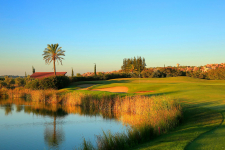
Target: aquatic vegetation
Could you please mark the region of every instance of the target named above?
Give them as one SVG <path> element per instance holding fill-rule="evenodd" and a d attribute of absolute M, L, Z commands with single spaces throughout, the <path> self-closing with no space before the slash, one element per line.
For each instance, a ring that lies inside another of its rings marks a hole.
<path fill-rule="evenodd" d="M 140 96 L 128 97 L 123 98 L 118 98 L 115 102 L 114 109 L 114 113 L 119 116 L 119 118 L 123 123 L 131 126 L 127 133 L 112 135 L 109 131 L 107 134 L 103 131 L 103 136 L 98 137 L 98 149 L 124 149 L 138 144 L 151 139 L 163 133 L 165 133 L 169 130 L 177 126 L 182 116 L 182 111 L 181 107 L 177 101 L 165 96 L 149 97 L 144 96 Z"/>
<path fill-rule="evenodd" d="M 90 93 L 83 93 L 75 91 L 68 93 L 61 93 L 56 90 L 34 90 L 16 89 L 14 90 L 7 90 L 6 92 L 9 98 L 22 97 L 30 95 L 32 102 L 41 102 L 55 104 L 62 104 L 64 112 L 72 112 L 76 113 L 83 114 L 87 113 L 95 115 L 101 113 L 103 117 L 109 117 L 115 118 L 121 121 L 126 125 L 130 126 L 129 130 L 125 133 L 112 135 L 110 132 L 103 132 L 103 136 L 98 136 L 97 141 L 98 149 L 124 149 L 138 144 L 153 138 L 161 134 L 165 133 L 169 130 L 177 126 L 182 116 L 182 109 L 178 101 L 178 100 L 165 96 L 142 96 L 138 95 L 132 96 L 127 96 L 123 97 L 118 95 L 105 95 L 101 95 Z M 85 141 L 84 146 L 86 148 L 91 147 L 93 148 L 90 144 Z M 78 109 L 71 106 L 79 106 L 84 109 Z M 39 107 L 39 105 L 35 105 Z"/>
<path fill-rule="evenodd" d="M 117 134 L 113 135 L 109 132 L 107 133 L 103 132 L 103 136 L 97 136 L 97 141 L 98 149 L 121 149 L 128 148 L 153 138 L 161 134 L 165 133 L 169 130 L 177 126 L 182 116 L 182 109 L 178 101 L 166 96 L 154 96 L 150 97 L 146 96 L 138 96 L 140 95 L 123 97 L 117 96 L 100 96 L 88 94 L 74 93 L 69 95 L 77 98 L 76 104 L 86 108 L 92 109 L 96 109 L 106 113 L 108 112 L 112 112 L 115 118 L 122 121 L 125 125 L 131 126 L 127 132 L 128 133 Z"/>

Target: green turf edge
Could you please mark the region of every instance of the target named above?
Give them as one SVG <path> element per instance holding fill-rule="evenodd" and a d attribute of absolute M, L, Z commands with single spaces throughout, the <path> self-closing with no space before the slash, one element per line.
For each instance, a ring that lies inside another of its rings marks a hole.
<path fill-rule="evenodd" d="M 153 140 L 139 145 L 131 149 L 138 150 L 145 150 L 149 149 L 154 150 L 182 150 L 184 149 L 197 138 L 201 136 L 201 135 L 210 131 L 218 127 L 221 123 L 223 119 L 222 115 L 218 112 L 207 108 L 203 108 L 189 105 L 185 105 L 184 108 L 184 114 L 183 112 L 184 117 L 183 120 L 179 126 L 173 130 L 160 136 Z"/>

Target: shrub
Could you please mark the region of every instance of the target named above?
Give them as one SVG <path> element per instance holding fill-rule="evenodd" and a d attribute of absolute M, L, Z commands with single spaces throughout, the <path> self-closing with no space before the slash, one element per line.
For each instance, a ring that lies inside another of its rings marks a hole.
<path fill-rule="evenodd" d="M 141 76 L 144 78 L 152 78 L 153 72 L 154 72 L 153 69 L 149 68 L 150 69 L 146 69 L 141 72 Z"/>
<path fill-rule="evenodd" d="M 186 76 L 197 78 L 203 79 L 218 80 L 225 80 L 225 68 L 223 67 L 220 68 L 212 69 L 206 72 L 202 72 L 198 70 L 194 71 L 188 71 L 186 72 Z"/>
<path fill-rule="evenodd" d="M 82 76 L 70 77 L 70 81 L 72 82 L 83 81 L 90 81 L 101 80 L 105 80 L 119 78 L 127 78 L 131 76 L 127 73 L 115 73 L 109 74 L 99 73 L 95 76 L 96 75 L 90 76 Z"/>
<path fill-rule="evenodd" d="M 152 75 L 153 78 L 160 78 L 162 76 L 162 72 L 158 71 L 160 70 L 155 70 Z"/>
<path fill-rule="evenodd" d="M 40 89 L 39 84 L 39 80 L 37 79 L 33 80 L 28 82 L 27 80 L 25 87 L 26 88 L 34 90 Z"/>
<path fill-rule="evenodd" d="M 25 87 L 31 89 L 60 89 L 65 87 L 69 85 L 70 81 L 70 78 L 66 76 L 52 76 L 50 77 L 49 77 L 41 79 L 36 79 L 28 80 Z"/>
<path fill-rule="evenodd" d="M 208 79 L 217 80 L 225 80 L 225 68 L 218 68 L 210 70 L 207 72 L 207 77 Z"/>
<path fill-rule="evenodd" d="M 0 84 L 1 88 L 4 87 L 8 86 L 7 85 L 7 83 L 3 81 L 0 81 Z"/>
<path fill-rule="evenodd" d="M 3 80 L 7 83 L 8 87 L 10 84 L 14 84 L 16 82 L 11 78 L 10 78 L 7 76 L 5 76 L 5 80 Z"/>
<path fill-rule="evenodd" d="M 79 72 L 78 74 L 77 72 L 76 77 L 82 77 L 82 76 Z"/>
<path fill-rule="evenodd" d="M 168 67 L 164 68 L 152 68 L 146 69 L 141 72 L 142 77 L 145 78 L 158 78 L 171 77 L 182 76 L 186 75 L 186 73 L 182 71 L 177 68 L 171 67 Z"/>
<path fill-rule="evenodd" d="M 15 79 L 15 83 L 19 86 L 24 86 L 25 82 L 24 78 L 21 78 L 19 77 Z"/>

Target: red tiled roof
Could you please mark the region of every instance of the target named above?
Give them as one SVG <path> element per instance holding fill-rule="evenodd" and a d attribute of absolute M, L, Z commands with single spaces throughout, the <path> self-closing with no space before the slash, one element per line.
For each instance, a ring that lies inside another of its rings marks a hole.
<path fill-rule="evenodd" d="M 50 76 L 53 76 L 54 74 L 54 72 L 37 72 L 33 73 L 30 77 L 35 78 L 40 78 L 38 79 L 48 77 Z M 64 75 L 68 72 L 56 72 L 57 77 L 58 76 L 60 75 Z"/>

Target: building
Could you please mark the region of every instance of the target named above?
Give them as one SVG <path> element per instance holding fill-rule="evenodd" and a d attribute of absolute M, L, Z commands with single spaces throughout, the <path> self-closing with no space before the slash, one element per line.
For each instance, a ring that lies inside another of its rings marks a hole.
<path fill-rule="evenodd" d="M 54 72 L 37 72 L 33 73 L 30 77 L 32 78 L 39 79 L 48 77 L 53 76 L 54 76 Z M 60 76 L 66 76 L 64 75 L 68 72 L 56 72 L 57 77 L 58 76 L 62 75 Z"/>

